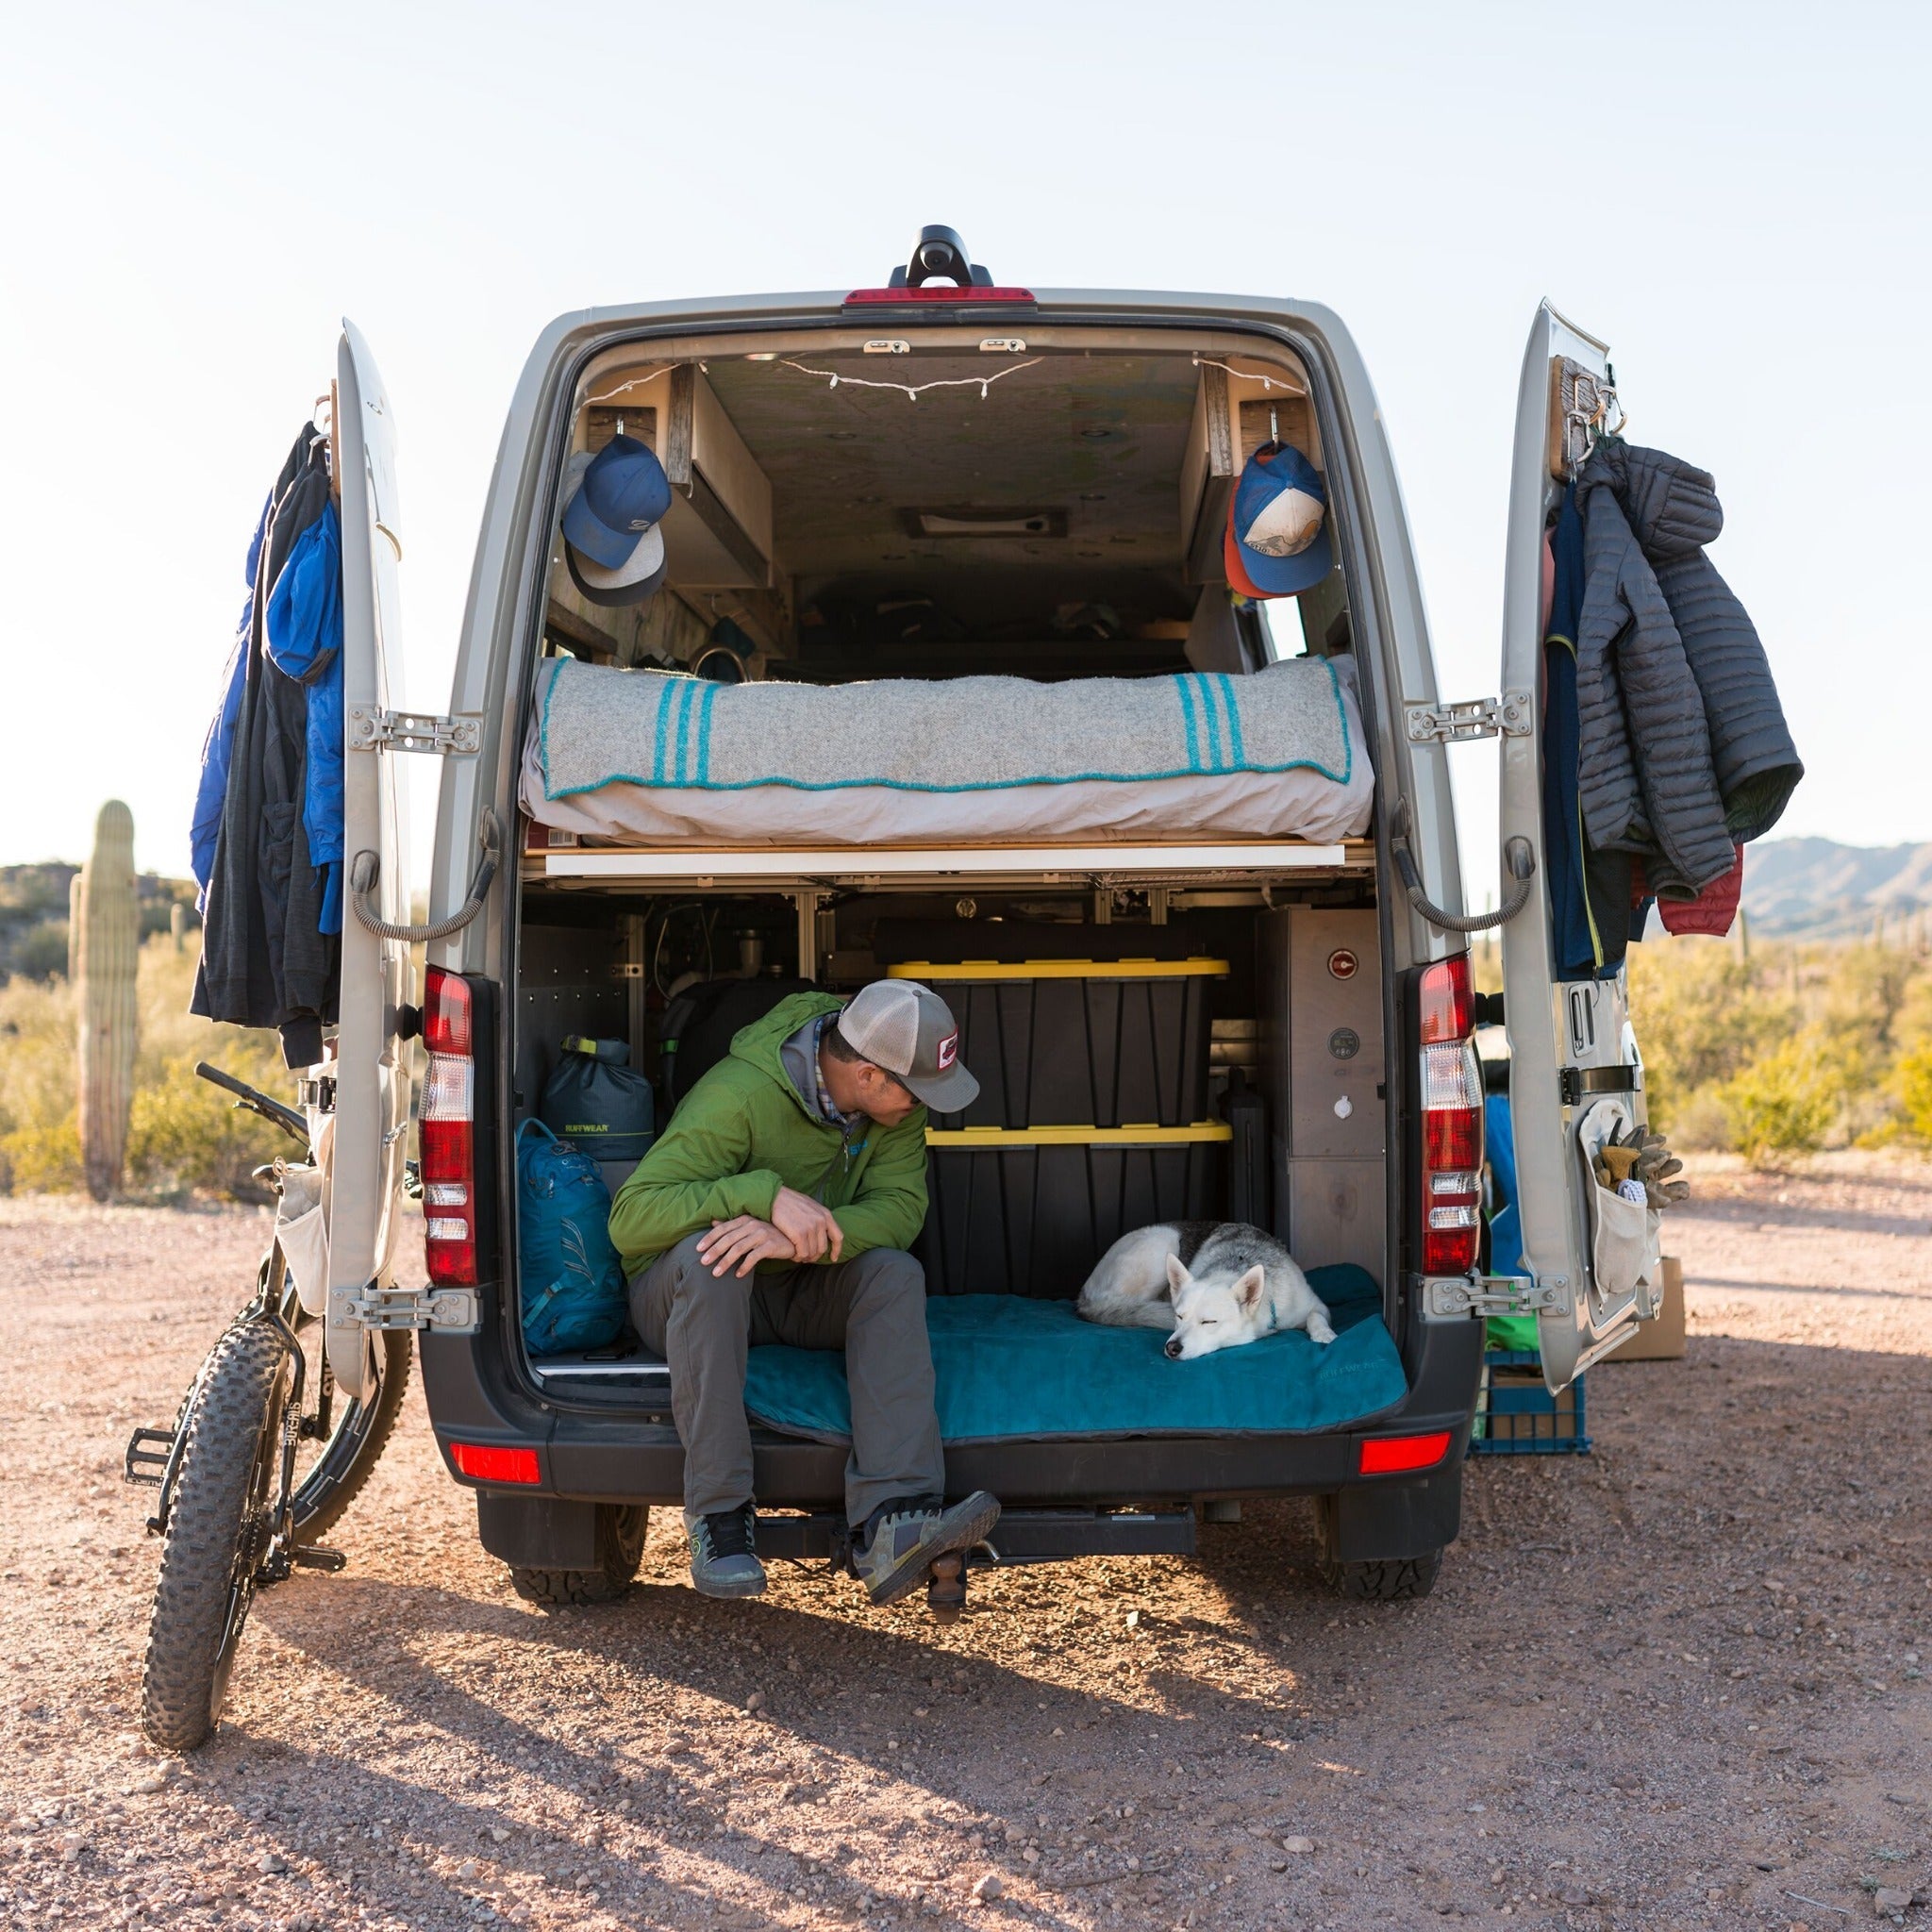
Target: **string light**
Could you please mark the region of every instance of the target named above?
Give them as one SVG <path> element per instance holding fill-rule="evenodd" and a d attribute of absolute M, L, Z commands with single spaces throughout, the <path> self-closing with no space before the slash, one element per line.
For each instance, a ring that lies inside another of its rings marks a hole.
<path fill-rule="evenodd" d="M 584 398 L 584 407 L 607 402 L 623 395 L 630 391 L 646 385 L 670 373 L 671 364 L 654 371 L 651 375 L 625 382 L 610 391 Z"/>
<path fill-rule="evenodd" d="M 809 375 L 827 379 L 828 387 L 835 389 L 841 385 L 899 391 L 915 402 L 924 391 L 948 387 L 980 387 L 983 400 L 987 397 L 991 384 L 1008 375 L 1037 364 L 1045 358 L 1035 357 L 983 376 L 937 379 L 917 385 L 865 378 L 826 370 L 810 368 L 787 358 L 780 358 L 785 366 Z"/>
<path fill-rule="evenodd" d="M 1196 355 L 1191 359 L 1195 367 L 1213 367 L 1240 379 L 1259 381 L 1267 391 L 1277 388 L 1291 395 L 1306 397 L 1308 392 L 1305 386 L 1291 378 L 1235 369 L 1224 362 Z"/>

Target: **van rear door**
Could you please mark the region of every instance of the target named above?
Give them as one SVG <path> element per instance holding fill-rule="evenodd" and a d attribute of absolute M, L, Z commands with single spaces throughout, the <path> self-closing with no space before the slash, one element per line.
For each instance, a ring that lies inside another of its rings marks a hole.
<path fill-rule="evenodd" d="M 1596 1187 L 1578 1130 L 1598 1133 L 1612 1114 L 1625 1122 L 1643 1119 L 1641 1075 L 1623 972 L 1608 978 L 1559 980 L 1553 937 L 1543 821 L 1544 691 L 1541 608 L 1545 527 L 1586 445 L 1585 421 L 1609 388 L 1608 347 L 1566 321 L 1544 302 L 1535 318 L 1522 368 L 1508 507 L 1501 690 L 1529 726 L 1502 737 L 1501 833 L 1527 841 L 1536 857 L 1535 886 L 1524 909 L 1501 927 L 1520 1224 L 1529 1300 L 1538 1314 L 1543 1375 L 1553 1392 L 1624 1337 L 1634 1321 L 1656 1313 L 1655 1274 L 1629 1265 L 1630 1243 L 1600 1245 Z M 1646 1235 L 1654 1250 L 1655 1217 Z"/>
<path fill-rule="evenodd" d="M 339 349 L 334 430 L 340 489 L 344 614 L 343 704 L 348 743 L 344 777 L 345 884 L 332 1159 L 325 1194 L 329 1269 L 326 1346 L 332 1373 L 347 1396 L 362 1400 L 374 1388 L 375 1370 L 368 1314 L 370 1291 L 393 1281 L 392 1253 L 401 1224 L 410 1086 L 400 1025 L 411 991 L 408 943 L 372 932 L 358 915 L 357 901 L 383 921 L 401 924 L 409 917 L 401 754 L 385 740 L 384 721 L 400 683 L 398 512 L 393 414 L 378 371 L 360 331 L 345 319 Z"/>

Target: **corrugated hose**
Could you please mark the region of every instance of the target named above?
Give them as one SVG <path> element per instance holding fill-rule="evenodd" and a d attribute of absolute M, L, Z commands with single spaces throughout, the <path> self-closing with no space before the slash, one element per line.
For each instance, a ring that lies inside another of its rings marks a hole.
<path fill-rule="evenodd" d="M 379 918 L 373 909 L 371 896 L 379 878 L 380 861 L 378 854 L 366 848 L 356 855 L 350 867 L 351 905 L 359 924 L 378 938 L 420 944 L 444 939 L 466 926 L 480 909 L 500 863 L 502 829 L 492 808 L 485 807 L 479 824 L 480 857 L 465 900 L 456 912 L 438 922 L 421 925 L 395 923 Z"/>
<path fill-rule="evenodd" d="M 1503 856 L 1506 870 L 1516 882 L 1501 907 L 1492 911 L 1474 915 L 1453 914 L 1434 905 L 1424 892 L 1408 841 L 1409 810 L 1406 799 L 1396 813 L 1390 839 L 1391 855 L 1410 906 L 1427 922 L 1444 931 L 1467 934 L 1491 929 L 1505 924 L 1522 910 L 1529 899 L 1536 869 L 1535 856 L 1528 840 L 1517 835 L 1505 841 Z"/>

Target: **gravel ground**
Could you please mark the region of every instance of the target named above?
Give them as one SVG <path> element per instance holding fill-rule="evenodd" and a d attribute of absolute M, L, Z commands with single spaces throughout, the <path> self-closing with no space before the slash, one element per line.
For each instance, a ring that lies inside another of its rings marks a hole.
<path fill-rule="evenodd" d="M 344 1574 L 301 1574 L 258 1600 L 222 1731 L 191 1761 L 155 1759 L 135 1734 L 137 1676 L 157 1552 L 140 1530 L 148 1499 L 117 1480 L 128 1429 L 164 1419 L 250 1271 L 267 1224 L 250 1210 L 180 1211 L 1 1199 L 0 1655 L 14 1692 L 0 1700 L 0 1922 L 8 1925 L 771 1926 L 1417 1926 L 1441 1917 L 1562 1927 L 1838 1926 L 1932 1881 L 1931 1528 L 1924 1508 L 1932 1374 L 1932 1168 L 1840 1156 L 1782 1176 L 1717 1168 L 1669 1232 L 1691 1284 L 1689 1359 L 1601 1367 L 1588 1380 L 1594 1455 L 1472 1463 L 1464 1534 L 1428 1602 L 1346 1611 L 1321 1590 L 1304 1506 L 1251 1507 L 1242 1524 L 1205 1526 L 1195 1559 L 1095 1560 L 974 1582 L 974 1608 L 942 1632 L 917 1607 L 874 1613 L 847 1581 L 780 1564 L 766 1598 L 740 1607 L 702 1603 L 687 1589 L 675 1518 L 654 1521 L 642 1577 L 622 1606 L 547 1616 L 520 1603 L 475 1542 L 469 1499 L 441 1475 L 416 1395 L 376 1480 L 333 1538 L 352 1557 Z"/>

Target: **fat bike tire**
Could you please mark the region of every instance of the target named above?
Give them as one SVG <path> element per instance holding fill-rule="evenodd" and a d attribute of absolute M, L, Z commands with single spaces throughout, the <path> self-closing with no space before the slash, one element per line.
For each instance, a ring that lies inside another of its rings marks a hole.
<path fill-rule="evenodd" d="M 270 1539 L 289 1377 L 289 1357 L 275 1331 L 264 1323 L 247 1322 L 229 1328 L 209 1357 L 185 1423 L 187 1435 L 170 1509 L 151 1613 L 142 1689 L 142 1723 L 146 1737 L 160 1749 L 192 1751 L 207 1740 L 219 1721 L 260 1561 Z"/>

